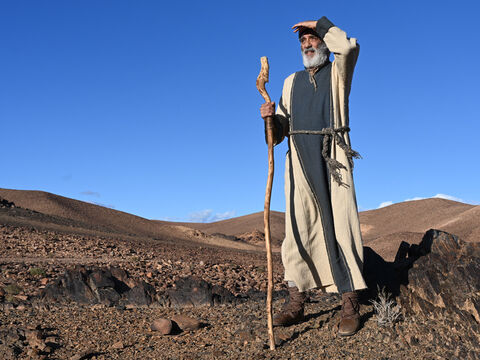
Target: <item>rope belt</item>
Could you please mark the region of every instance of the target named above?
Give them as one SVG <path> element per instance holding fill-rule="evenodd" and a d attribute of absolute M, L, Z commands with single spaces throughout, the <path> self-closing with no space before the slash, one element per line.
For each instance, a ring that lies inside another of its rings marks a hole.
<path fill-rule="evenodd" d="M 345 152 L 351 168 L 353 169 L 354 164 L 353 162 L 353 158 L 359 159 L 361 156 L 358 152 L 354 150 L 348 145 L 340 134 L 343 134 L 350 131 L 350 127 L 344 126 L 346 127 L 332 128 L 324 128 L 321 130 L 293 130 L 289 131 L 288 135 L 296 135 L 300 134 L 313 135 L 324 135 L 323 144 L 322 155 L 326 162 L 329 171 L 333 178 L 339 185 L 347 187 L 350 185 L 342 182 L 342 178 L 340 170 L 343 169 L 347 170 L 346 166 L 335 159 L 331 158 L 328 153 L 329 146 L 334 138 L 337 143 Z"/>

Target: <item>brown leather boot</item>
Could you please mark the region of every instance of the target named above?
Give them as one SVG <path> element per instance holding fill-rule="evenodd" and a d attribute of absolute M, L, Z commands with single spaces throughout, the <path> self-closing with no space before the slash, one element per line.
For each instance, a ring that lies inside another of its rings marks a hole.
<path fill-rule="evenodd" d="M 360 306 L 358 302 L 358 296 L 357 292 L 353 291 L 342 294 L 342 301 L 341 318 L 338 329 L 338 335 L 343 336 L 350 336 L 355 334 L 359 330 L 360 326 L 360 317 L 359 310 Z"/>
<path fill-rule="evenodd" d="M 304 304 L 306 296 L 304 292 L 299 292 L 297 287 L 288 287 L 289 295 L 289 301 L 284 304 L 281 310 L 281 312 L 273 317 L 273 326 L 288 326 L 299 323 L 304 320 Z"/>

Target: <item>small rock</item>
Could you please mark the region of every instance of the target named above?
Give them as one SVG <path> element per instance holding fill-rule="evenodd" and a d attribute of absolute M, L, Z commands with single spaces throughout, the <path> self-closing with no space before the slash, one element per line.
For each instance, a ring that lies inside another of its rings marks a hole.
<path fill-rule="evenodd" d="M 39 330 L 27 330 L 25 333 L 25 337 L 31 347 L 39 349 L 41 351 L 45 349 L 46 345 L 43 339 L 42 332 Z"/>
<path fill-rule="evenodd" d="M 72 360 L 76 360 L 89 359 L 98 354 L 96 351 L 92 350 L 88 350 L 74 355 L 69 359 Z"/>
<path fill-rule="evenodd" d="M 125 347 L 122 341 L 119 341 L 115 343 L 110 347 L 113 349 L 123 349 Z"/>
<path fill-rule="evenodd" d="M 50 336 L 45 338 L 45 343 L 52 344 L 57 344 L 57 340 L 58 341 L 56 336 Z"/>
<path fill-rule="evenodd" d="M 35 359 L 39 357 L 39 351 L 37 349 L 31 348 L 27 350 L 27 354 L 31 359 Z"/>
<path fill-rule="evenodd" d="M 178 327 L 184 331 L 192 331 L 196 330 L 200 328 L 201 323 L 197 320 L 188 316 L 179 314 L 181 315 L 175 315 L 172 319 L 178 326 Z"/>
<path fill-rule="evenodd" d="M 154 320 L 151 325 L 151 330 L 160 332 L 163 335 L 167 335 L 171 333 L 172 329 L 172 323 L 169 319 L 159 318 L 161 319 Z"/>

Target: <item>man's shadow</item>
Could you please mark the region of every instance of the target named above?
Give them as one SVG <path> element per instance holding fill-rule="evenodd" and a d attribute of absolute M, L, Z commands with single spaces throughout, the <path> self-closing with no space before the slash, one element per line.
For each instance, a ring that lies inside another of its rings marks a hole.
<path fill-rule="evenodd" d="M 368 288 L 360 292 L 360 302 L 364 305 L 369 305 L 371 300 L 376 298 L 379 290 L 385 289 L 395 299 L 400 293 L 400 289 L 401 285 L 407 285 L 408 281 L 408 271 L 412 266 L 414 262 L 419 257 L 412 256 L 408 258 L 409 249 L 413 246 L 403 241 L 398 250 L 394 262 L 388 262 L 386 261 L 370 247 L 363 247 L 364 259 L 363 274 Z M 341 310 L 339 305 L 328 310 L 323 310 L 317 313 L 307 314 L 306 321 L 316 318 L 328 312 Z M 362 325 L 373 315 L 373 311 L 361 315 L 361 321 Z"/>
<path fill-rule="evenodd" d="M 424 234 L 421 242 L 418 244 L 410 244 L 404 241 L 400 244 L 393 262 L 387 262 L 382 257 L 369 247 L 364 247 L 364 258 L 363 275 L 368 287 L 366 291 L 363 292 L 362 297 L 363 302 L 376 298 L 379 289 L 385 289 L 395 299 L 400 295 L 401 287 L 408 285 L 408 272 L 419 258 L 430 253 L 433 241 L 437 234 L 438 230 L 431 229 Z"/>
<path fill-rule="evenodd" d="M 422 256 L 429 254 L 435 237 L 438 230 L 430 229 L 423 237 L 422 241 L 418 244 L 412 244 L 402 241 L 397 251 L 394 261 L 390 262 L 386 261 L 370 247 L 364 247 L 364 256 L 363 275 L 368 287 L 368 288 L 360 293 L 360 302 L 365 305 L 371 304 L 371 300 L 376 299 L 378 295 L 378 291 L 385 289 L 392 297 L 395 300 L 400 294 L 402 286 L 408 286 L 408 272 L 412 268 L 414 263 Z M 309 321 L 330 312 L 340 310 L 340 306 L 333 306 L 330 309 L 307 315 L 305 320 Z M 293 333 L 290 339 L 283 342 L 288 342 L 313 329 L 312 327 L 308 326 L 301 331 Z M 360 319 L 362 329 L 366 321 L 374 315 L 373 310 L 362 315 Z M 331 319 L 327 319 L 322 325 L 323 325 Z"/>

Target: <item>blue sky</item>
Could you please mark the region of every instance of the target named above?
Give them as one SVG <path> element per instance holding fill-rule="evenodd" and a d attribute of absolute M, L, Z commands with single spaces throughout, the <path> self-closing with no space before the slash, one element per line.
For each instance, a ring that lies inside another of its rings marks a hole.
<path fill-rule="evenodd" d="M 267 169 L 267 153 L 258 109 L 263 101 L 255 87 L 261 56 L 268 56 L 271 68 L 268 92 L 278 102 L 284 77 L 302 68 L 298 39 L 289 28 L 298 21 L 327 17 L 362 45 L 350 99 L 352 145 L 364 158 L 356 161 L 354 176 L 360 210 L 419 197 L 454 197 L 473 204 L 480 203 L 478 158 L 480 54 L 478 19 L 480 4 L 475 1 L 302 1 L 235 1 L 51 1 L 0 1 L 0 132 L 2 145 L 0 187 L 46 191 L 154 219 L 208 221 L 262 211 Z M 271 209 L 284 211 L 283 177 L 286 143 L 276 147 L 276 170 Z"/>

